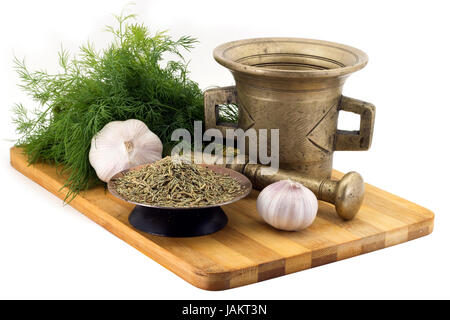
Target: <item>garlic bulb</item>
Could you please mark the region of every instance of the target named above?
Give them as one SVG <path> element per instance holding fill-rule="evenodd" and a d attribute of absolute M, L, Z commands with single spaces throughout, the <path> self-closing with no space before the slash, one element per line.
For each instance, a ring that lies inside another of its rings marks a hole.
<path fill-rule="evenodd" d="M 314 193 L 300 183 L 289 180 L 282 180 L 271 184 L 262 190 L 257 199 L 257 210 L 260 216 L 269 224 L 275 228 L 288 231 L 301 230 L 310 226 L 313 222 L 316 216 L 318 209 L 318 201 Z"/>
<path fill-rule="evenodd" d="M 123 121 L 113 121 L 104 126 L 92 139 L 89 157 L 90 163 L 95 170 L 98 177 L 103 181 L 108 182 L 112 176 L 119 172 L 134 166 L 147 163 L 151 163 L 161 159 L 163 146 L 161 140 L 152 132 L 148 128 L 142 121 L 134 119 Z"/>

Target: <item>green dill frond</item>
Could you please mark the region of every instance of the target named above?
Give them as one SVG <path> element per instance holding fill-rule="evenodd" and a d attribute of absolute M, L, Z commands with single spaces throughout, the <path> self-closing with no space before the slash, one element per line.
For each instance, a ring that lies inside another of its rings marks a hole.
<path fill-rule="evenodd" d="M 171 134 L 176 128 L 185 128 L 193 133 L 193 120 L 203 120 L 203 95 L 197 83 L 188 78 L 187 62 L 183 59 L 183 51 L 192 49 L 197 40 L 187 35 L 174 40 L 165 32 L 157 32 L 152 35 L 146 26 L 134 22 L 136 15 L 116 15 L 116 25 L 105 27 L 112 36 L 112 42 L 106 49 L 96 50 L 93 43 L 89 42 L 81 46 L 79 54 L 72 58 L 67 50 L 61 49 L 58 56 L 58 62 L 61 68 L 60 73 L 50 74 L 44 71 L 30 71 L 23 60 L 15 59 L 15 67 L 21 81 L 21 87 L 39 106 L 34 110 L 27 109 L 21 104 L 15 105 L 13 118 L 19 137 L 17 144 L 23 147 L 30 163 L 41 161 L 63 166 L 62 173 L 68 176 L 66 186 L 70 189 L 65 200 L 70 200 L 80 192 L 100 182 L 89 163 L 88 156 L 92 137 L 110 121 L 117 120 L 138 119 L 146 123 L 151 130 L 160 137 L 164 145 L 165 153 L 169 153 L 172 145 Z M 166 52 L 173 54 L 180 59 L 167 62 L 163 68 L 161 63 Z"/>

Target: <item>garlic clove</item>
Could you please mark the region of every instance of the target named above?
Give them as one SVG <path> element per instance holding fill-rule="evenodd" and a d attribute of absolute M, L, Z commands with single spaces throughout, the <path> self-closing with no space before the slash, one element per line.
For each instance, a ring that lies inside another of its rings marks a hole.
<path fill-rule="evenodd" d="M 148 128 L 142 121 L 134 119 L 123 121 L 114 121 L 107 124 L 92 138 L 89 160 L 97 175 L 101 180 L 107 182 L 114 175 L 119 172 L 134 166 L 147 163 L 151 163 L 161 159 L 163 147 L 159 138 L 152 132 Z"/>
<path fill-rule="evenodd" d="M 132 150 L 128 154 L 130 162 L 132 166 L 138 165 L 144 163 L 151 163 L 161 159 L 163 149 L 162 144 L 158 137 L 157 137 L 153 132 L 149 131 L 135 137 L 131 140 L 132 146 L 131 145 Z M 140 152 L 145 149 L 148 152 Z"/>
<path fill-rule="evenodd" d="M 262 190 L 257 199 L 257 210 L 259 214 L 265 222 L 278 229 L 289 231 L 300 230 L 307 228 L 312 224 L 316 216 L 318 208 L 318 202 L 316 196 L 308 189 L 299 183 L 288 180 L 282 180 L 268 186 Z"/>

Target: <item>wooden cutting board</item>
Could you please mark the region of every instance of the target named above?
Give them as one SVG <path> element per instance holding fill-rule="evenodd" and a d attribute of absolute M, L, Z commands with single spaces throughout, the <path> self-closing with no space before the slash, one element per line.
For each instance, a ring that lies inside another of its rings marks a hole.
<path fill-rule="evenodd" d="M 136 230 L 128 223 L 128 216 L 134 206 L 112 196 L 101 187 L 90 190 L 78 196 L 69 204 L 100 225 L 193 285 L 206 290 L 221 290 L 242 286 L 348 258 L 418 238 L 431 233 L 433 229 L 434 215 L 431 211 L 387 192 L 366 184 L 366 194 L 362 208 L 354 220 L 345 222 L 337 216 L 332 205 L 320 201 L 318 216 L 312 226 L 300 232 L 287 232 L 279 231 L 264 223 L 257 213 L 255 203 L 258 192 L 254 190 L 247 198 L 223 207 L 229 219 L 228 225 L 217 233 L 205 236 L 190 238 L 169 238 L 150 235 Z M 57 174 L 56 169 L 50 165 L 40 164 L 29 166 L 20 149 L 12 148 L 10 153 L 11 163 L 13 167 L 57 196 L 63 199 L 66 190 L 61 190 L 65 180 Z M 334 170 L 333 177 L 337 179 L 343 175 Z"/>

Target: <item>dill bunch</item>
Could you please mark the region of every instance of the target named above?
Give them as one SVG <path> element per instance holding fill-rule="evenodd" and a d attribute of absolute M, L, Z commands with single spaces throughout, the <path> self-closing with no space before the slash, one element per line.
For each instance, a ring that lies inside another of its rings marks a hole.
<path fill-rule="evenodd" d="M 193 133 L 193 120 L 203 120 L 203 95 L 198 85 L 188 78 L 187 63 L 183 58 L 181 51 L 191 49 L 197 40 L 186 35 L 174 41 L 166 32 L 158 32 L 151 34 L 145 25 L 130 22 L 134 15 L 116 16 L 118 27 L 107 26 L 107 31 L 113 35 L 113 42 L 105 49 L 97 51 L 91 42 L 81 46 L 79 55 L 69 59 L 69 53 L 62 49 L 59 53 L 59 64 L 62 70 L 57 74 L 50 74 L 44 71 L 30 71 L 24 62 L 15 58 L 15 66 L 22 83 L 20 87 L 38 103 L 38 107 L 30 112 L 21 103 L 15 106 L 13 120 L 20 137 L 16 144 L 23 148 L 31 164 L 40 161 L 59 165 L 68 178 L 65 186 L 69 189 L 65 201 L 73 199 L 78 193 L 100 182 L 89 162 L 88 156 L 92 137 L 108 122 L 116 120 L 138 119 L 144 122 L 162 140 L 166 155 L 173 144 L 170 140 L 172 131 L 178 128 L 185 128 Z M 169 61 L 162 67 L 163 55 L 168 53 L 178 57 L 178 61 Z"/>

